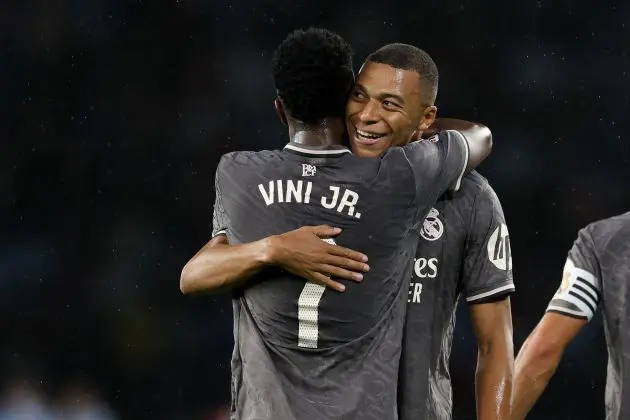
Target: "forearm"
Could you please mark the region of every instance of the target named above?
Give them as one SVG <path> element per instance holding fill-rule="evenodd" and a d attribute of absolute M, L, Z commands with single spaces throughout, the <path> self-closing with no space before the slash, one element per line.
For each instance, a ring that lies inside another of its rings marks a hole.
<path fill-rule="evenodd" d="M 512 388 L 513 364 L 513 356 L 508 349 L 496 348 L 491 348 L 486 352 L 479 351 L 478 357 L 475 386 L 476 384 L 477 420 L 496 420 L 503 419 L 508 420 L 510 417 L 510 408 Z"/>
<path fill-rule="evenodd" d="M 528 341 L 526 341 L 523 346 L 519 354 L 515 363 L 515 377 L 513 391 L 511 420 L 521 420 L 525 418 L 546 387 L 549 381 L 555 372 L 561 358 L 561 354 L 537 354 Z"/>
<path fill-rule="evenodd" d="M 259 241 L 241 245 L 231 246 L 224 243 L 205 247 L 187 263 L 182 271 L 180 279 L 180 290 L 185 294 L 208 292 L 218 292 L 229 289 L 242 284 L 269 264 L 269 246 L 267 238 Z"/>

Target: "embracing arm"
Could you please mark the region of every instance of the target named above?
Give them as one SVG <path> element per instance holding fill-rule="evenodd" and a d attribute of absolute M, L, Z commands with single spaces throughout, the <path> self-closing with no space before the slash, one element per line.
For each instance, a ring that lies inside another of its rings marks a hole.
<path fill-rule="evenodd" d="M 308 226 L 279 235 L 274 235 L 252 243 L 230 246 L 225 235 L 218 235 L 205 245 L 183 268 L 180 279 L 180 288 L 183 294 L 206 292 L 218 292 L 229 289 L 244 283 L 251 277 L 266 267 L 274 266 L 279 267 L 308 280 L 317 282 L 342 292 L 346 288 L 340 283 L 331 279 L 330 276 L 356 281 L 362 280 L 362 272 L 368 271 L 367 256 L 349 249 L 328 243 L 323 240 L 338 235 L 342 230 L 323 225 L 321 226 Z"/>
<path fill-rule="evenodd" d="M 247 244 L 232 246 L 228 245 L 226 235 L 218 235 L 211 240 L 189 260 L 181 272 L 180 281 L 180 289 L 182 293 L 189 294 L 203 292 L 218 292 L 238 286 L 265 267 L 271 264 L 271 247 L 269 238 Z"/>
<path fill-rule="evenodd" d="M 489 303 L 475 304 L 470 306 L 471 317 L 478 346 L 478 355 L 475 386 L 476 385 L 477 419 L 481 420 L 510 419 L 510 409 L 514 356 L 510 299 L 507 297 L 497 301 Z"/>

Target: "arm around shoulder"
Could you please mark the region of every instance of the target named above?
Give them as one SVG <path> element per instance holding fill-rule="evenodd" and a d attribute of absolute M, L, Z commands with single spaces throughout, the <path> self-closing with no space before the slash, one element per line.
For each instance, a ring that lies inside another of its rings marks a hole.
<path fill-rule="evenodd" d="M 469 123 L 473 124 L 465 130 L 456 130 L 465 138 L 468 148 L 468 161 L 465 170 L 465 174 L 475 168 L 489 156 L 492 150 L 493 144 L 493 139 L 492 134 L 489 128 L 481 124 Z"/>
<path fill-rule="evenodd" d="M 491 131 L 488 127 L 480 123 L 451 118 L 437 118 L 427 131 L 422 133 L 422 138 L 426 139 L 444 131 L 450 130 L 459 132 L 466 140 L 469 151 L 469 157 L 465 171 L 468 172 L 477 166 L 490 154 L 493 144 L 493 139 Z"/>

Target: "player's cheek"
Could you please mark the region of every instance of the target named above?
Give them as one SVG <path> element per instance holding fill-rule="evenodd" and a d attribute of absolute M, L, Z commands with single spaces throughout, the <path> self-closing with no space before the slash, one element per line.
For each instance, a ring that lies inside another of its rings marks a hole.
<path fill-rule="evenodd" d="M 347 124 L 351 124 L 356 117 L 360 111 L 360 104 L 359 104 L 355 101 L 351 99 L 347 102 L 346 109 L 346 120 Z"/>

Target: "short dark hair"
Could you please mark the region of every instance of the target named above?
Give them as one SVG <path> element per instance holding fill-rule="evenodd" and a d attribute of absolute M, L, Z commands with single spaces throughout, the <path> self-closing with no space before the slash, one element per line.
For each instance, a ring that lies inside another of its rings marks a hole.
<path fill-rule="evenodd" d="M 354 82 L 354 77 L 351 46 L 339 35 L 322 28 L 310 28 L 306 30 L 297 30 L 291 33 L 278 47 L 274 53 L 272 62 L 275 87 L 286 111 L 289 116 L 306 124 L 314 124 L 328 117 L 343 118 L 348 94 Z"/>
<path fill-rule="evenodd" d="M 366 61 L 383 64 L 399 69 L 413 71 L 417 73 L 426 84 L 427 91 L 424 93 L 429 105 L 434 103 L 437 96 L 439 76 L 438 70 L 436 64 L 428 53 L 412 45 L 400 43 L 392 43 L 384 46 L 372 53 L 367 57 Z"/>

